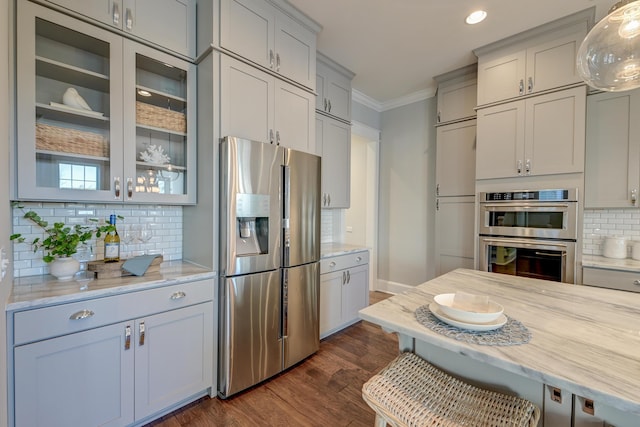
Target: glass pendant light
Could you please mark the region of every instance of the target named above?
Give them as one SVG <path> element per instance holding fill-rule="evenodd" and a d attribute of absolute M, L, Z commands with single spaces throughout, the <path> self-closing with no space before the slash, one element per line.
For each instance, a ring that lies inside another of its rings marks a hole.
<path fill-rule="evenodd" d="M 597 89 L 614 92 L 629 90 L 640 87 L 640 0 L 621 0 L 610 9 L 609 14 L 594 26 L 584 39 L 577 53 L 577 71 L 587 84 Z"/>

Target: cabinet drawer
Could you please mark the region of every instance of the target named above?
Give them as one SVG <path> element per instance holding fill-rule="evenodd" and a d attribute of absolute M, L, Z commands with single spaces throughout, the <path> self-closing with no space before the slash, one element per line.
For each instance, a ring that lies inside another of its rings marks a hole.
<path fill-rule="evenodd" d="M 369 263 L 369 251 L 363 251 L 332 257 L 321 259 L 320 270 L 320 274 L 328 273 L 333 271 L 337 271 Z"/>
<path fill-rule="evenodd" d="M 16 312 L 14 316 L 14 345 L 19 345 L 56 336 L 63 335 L 161 312 L 212 300 L 214 296 L 214 279 L 210 279 L 135 292 L 31 310 Z M 85 310 L 94 313 L 82 318 L 82 314 Z M 77 319 L 71 319 L 75 316 L 81 317 Z"/>
<path fill-rule="evenodd" d="M 635 284 L 636 281 L 640 281 L 640 272 L 615 271 L 605 269 L 591 268 L 583 267 L 583 285 L 587 285 L 614 289 L 627 291 L 640 292 L 640 284 Z"/>

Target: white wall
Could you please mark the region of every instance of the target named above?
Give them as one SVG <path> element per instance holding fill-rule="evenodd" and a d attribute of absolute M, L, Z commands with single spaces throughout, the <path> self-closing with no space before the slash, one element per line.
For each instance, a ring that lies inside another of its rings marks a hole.
<path fill-rule="evenodd" d="M 382 133 L 380 155 L 379 226 L 379 238 L 378 275 L 380 284 L 385 282 L 389 291 L 400 291 L 403 286 L 416 286 L 434 277 L 433 255 L 434 251 L 435 155 L 435 114 L 436 106 L 435 97 L 429 99 L 382 112 Z"/>
<path fill-rule="evenodd" d="M 9 239 L 9 235 L 11 228 L 9 194 L 9 163 L 10 159 L 9 104 L 10 95 L 9 84 L 9 66 L 12 62 L 9 58 L 9 43 L 10 13 L 8 0 L 0 0 L 0 246 L 5 248 L 8 258 L 12 259 L 11 247 Z M 7 377 L 6 318 L 3 312 L 0 316 L 0 427 L 8 426 L 7 413 Z M 13 275 L 10 267 L 5 278 L 0 280 L 0 303 L 3 308 L 10 294 Z"/>

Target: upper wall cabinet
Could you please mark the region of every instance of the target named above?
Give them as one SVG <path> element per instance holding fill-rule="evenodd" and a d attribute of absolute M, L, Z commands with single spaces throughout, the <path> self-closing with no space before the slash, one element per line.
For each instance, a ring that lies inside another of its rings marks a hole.
<path fill-rule="evenodd" d="M 437 99 L 437 115 L 436 120 L 438 125 L 463 120 L 476 118 L 476 113 L 475 108 L 477 104 L 477 64 L 472 65 L 444 74 L 435 77 L 436 82 L 438 82 Z"/>
<path fill-rule="evenodd" d="M 203 53 L 211 45 L 238 56 L 275 74 L 284 77 L 311 89 L 315 89 L 316 59 L 316 33 L 319 27 L 283 1 L 251 0 L 209 0 L 199 4 L 198 21 L 199 52 Z"/>
<path fill-rule="evenodd" d="M 196 9 L 195 0 L 47 0 L 51 3 L 56 4 L 91 19 L 105 24 L 187 57 L 195 57 L 196 49 Z"/>
<path fill-rule="evenodd" d="M 338 64 L 318 51 L 317 56 L 316 87 L 317 96 L 316 101 L 316 110 L 322 113 L 350 122 L 351 120 L 351 100 L 352 96 L 351 81 L 356 74 Z"/>
<path fill-rule="evenodd" d="M 573 88 L 488 107 L 478 110 L 477 130 L 476 179 L 502 178 L 521 176 L 533 176 L 580 172 L 584 170 L 586 91 L 584 86 Z"/>
<path fill-rule="evenodd" d="M 587 100 L 587 125 L 585 175 L 585 208 L 627 208 L 639 206 L 640 176 L 640 116 L 640 90 L 623 92 L 601 93 L 589 96 Z"/>
<path fill-rule="evenodd" d="M 17 53 L 17 131 L 18 197 L 22 199 L 91 201 L 182 204 L 195 202 L 195 109 L 190 108 L 195 102 L 195 65 L 68 16 L 25 1 L 18 4 L 17 38 L 20 48 Z"/>
<path fill-rule="evenodd" d="M 474 52 L 478 57 L 478 105 L 484 105 L 551 90 L 582 82 L 576 70 L 576 52 L 593 22 L 594 7 L 501 41 L 475 50 Z"/>

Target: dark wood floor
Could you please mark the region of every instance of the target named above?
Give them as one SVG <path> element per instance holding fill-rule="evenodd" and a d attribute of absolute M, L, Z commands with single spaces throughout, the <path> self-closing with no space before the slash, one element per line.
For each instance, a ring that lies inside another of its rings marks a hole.
<path fill-rule="evenodd" d="M 373 375 L 386 365 L 398 354 L 397 336 L 383 332 L 379 326 L 362 321 L 323 340 L 317 353 L 293 368 L 262 384 L 226 400 L 204 398 L 148 425 L 162 427 L 250 426 L 374 426 L 374 413 L 361 399 L 361 386 Z M 390 296 L 378 292 L 370 292 L 371 305 Z"/>

